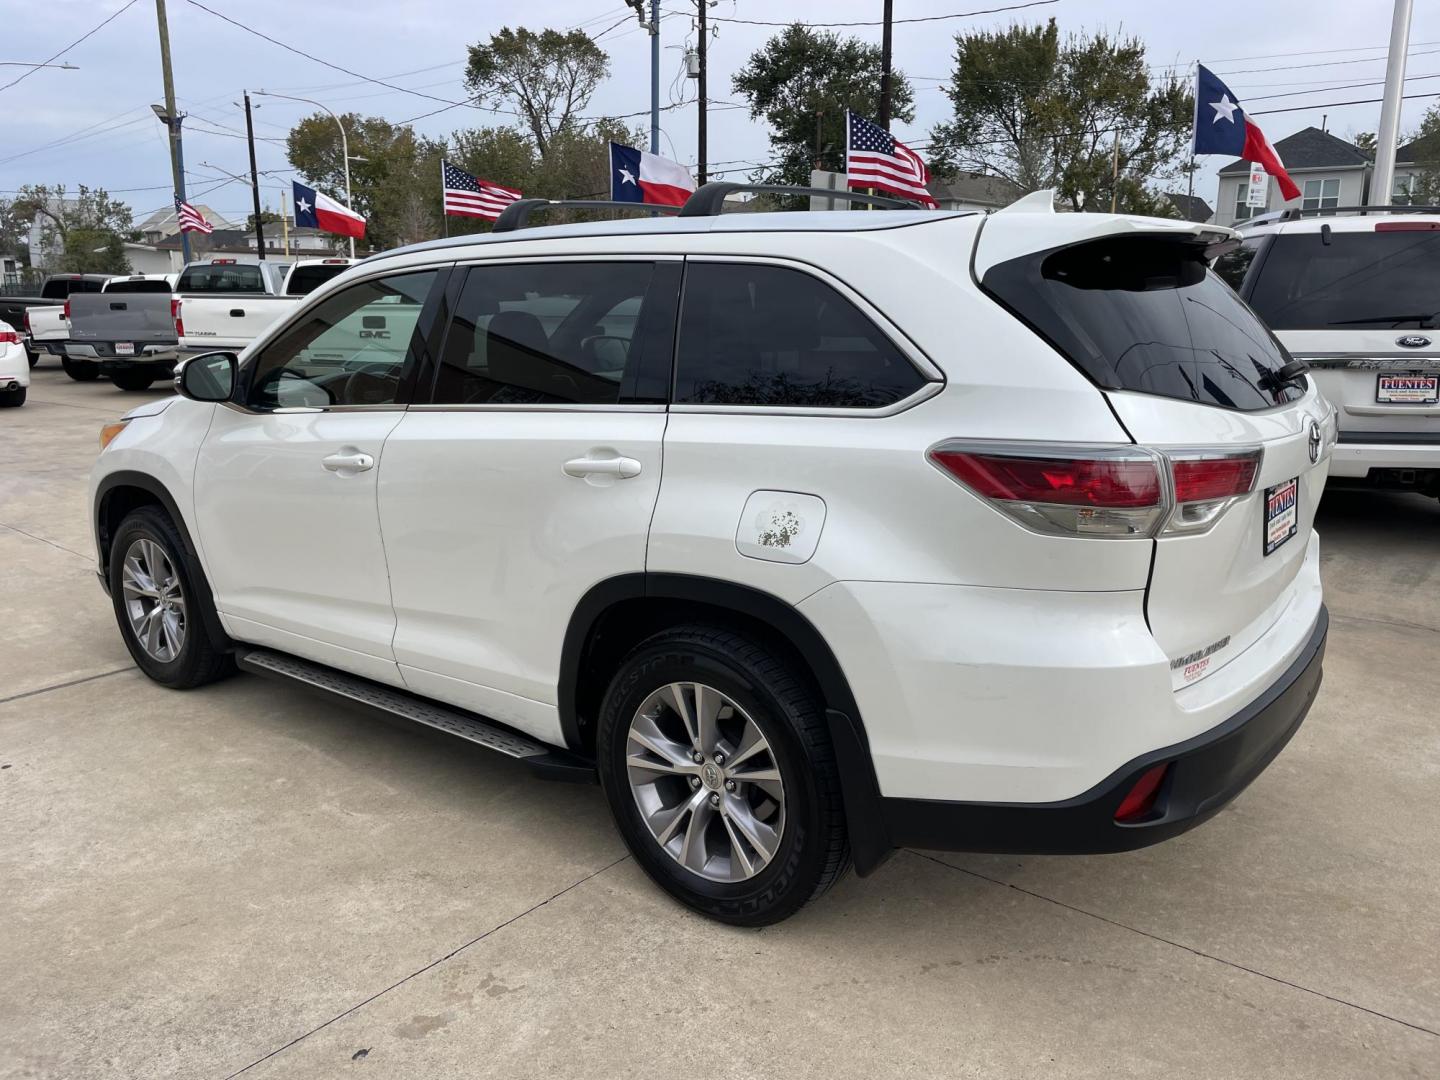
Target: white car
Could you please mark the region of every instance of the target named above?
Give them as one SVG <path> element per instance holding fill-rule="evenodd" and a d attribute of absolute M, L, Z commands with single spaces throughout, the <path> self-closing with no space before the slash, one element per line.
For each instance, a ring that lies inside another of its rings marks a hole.
<path fill-rule="evenodd" d="M 977 851 L 1108 853 L 1156 843 L 1208 819 L 1263 770 L 1300 725 L 1318 689 L 1327 628 L 1313 523 L 1335 437 L 1329 406 L 1205 260 L 1229 229 L 1125 216 L 1053 213 L 1048 192 L 995 215 L 917 211 L 718 214 L 728 183 L 699 190 L 679 216 L 508 230 L 454 238 L 373 256 L 323 287 L 243 353 L 195 356 L 176 375 L 181 397 L 146 405 L 109 430 L 90 485 L 100 574 L 135 662 L 160 684 L 190 688 L 240 668 L 301 683 L 509 753 L 546 774 L 600 778 L 624 840 L 653 879 L 693 909 L 751 926 L 786 918 L 852 866 L 867 875 L 898 845 Z"/>
<path fill-rule="evenodd" d="M 1315 211 L 1286 211 L 1243 226 L 1243 248 L 1222 258 L 1216 268 L 1275 332 L 1289 351 L 1307 364 L 1319 389 L 1338 409 L 1339 440 L 1330 467 L 1331 476 L 1345 483 L 1414 491 L 1440 497 L 1440 214 L 1432 207 L 1338 208 Z"/>
<path fill-rule="evenodd" d="M 30 365 L 22 334 L 8 323 L 0 321 L 0 407 L 17 407 L 25 404 L 30 378 Z"/>

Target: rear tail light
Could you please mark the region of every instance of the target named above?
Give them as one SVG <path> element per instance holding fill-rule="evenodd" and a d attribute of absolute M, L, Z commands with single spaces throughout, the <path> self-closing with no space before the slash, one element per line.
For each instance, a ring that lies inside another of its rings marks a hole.
<path fill-rule="evenodd" d="M 174 325 L 177 338 L 183 338 L 185 334 L 183 321 L 181 312 L 182 302 L 179 298 L 172 297 L 171 308 L 171 314 Z"/>
<path fill-rule="evenodd" d="M 1036 533 L 1093 538 L 1140 538 L 1172 533 L 1196 533 L 1208 530 L 1235 501 L 1253 490 L 1263 453 L 1258 447 L 1238 451 L 1189 449 L 1168 452 L 1136 446 L 1110 447 L 1067 445 L 944 442 L 927 453 L 930 462 L 1000 511 Z"/>
<path fill-rule="evenodd" d="M 30 313 L 27 308 L 23 313 L 23 318 L 22 322 L 23 328 L 26 333 L 31 333 L 31 328 Z"/>
<path fill-rule="evenodd" d="M 1114 819 L 1118 824 L 1136 823 L 1147 818 L 1153 813 L 1162 783 L 1169 768 L 1169 763 L 1164 763 L 1153 767 L 1141 775 L 1124 798 L 1115 812 Z"/>
<path fill-rule="evenodd" d="M 68 322 L 70 320 L 71 310 L 71 302 L 68 298 L 64 301 L 63 308 L 63 319 Z"/>
<path fill-rule="evenodd" d="M 1376 223 L 1375 232 L 1427 231 L 1432 231 L 1440 229 L 1440 222 L 1430 221 L 1393 221 Z"/>
<path fill-rule="evenodd" d="M 18 332 L 11 330 L 0 331 L 0 344 L 19 344 L 22 338 Z"/>

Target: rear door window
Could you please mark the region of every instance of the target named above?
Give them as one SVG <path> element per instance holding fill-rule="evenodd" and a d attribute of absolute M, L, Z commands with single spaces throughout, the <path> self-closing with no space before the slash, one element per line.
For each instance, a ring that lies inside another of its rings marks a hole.
<path fill-rule="evenodd" d="M 286 295 L 307 295 L 321 284 L 330 280 L 350 267 L 346 264 L 314 265 L 296 267 L 286 280 Z"/>
<path fill-rule="evenodd" d="M 987 271 L 981 285 L 1102 388 L 1135 391 L 1244 411 L 1267 409 L 1298 398 L 1304 392 L 1292 383 L 1281 383 L 1276 374 L 1290 359 L 1282 346 L 1229 286 L 1206 267 L 1203 245 L 1147 238 L 1116 238 L 1054 249 L 1002 263 Z"/>
<path fill-rule="evenodd" d="M 468 270 L 445 341 L 433 401 L 440 404 L 531 405 L 664 403 L 668 390 L 680 269 L 679 262 L 573 262 L 475 266 Z"/>
<path fill-rule="evenodd" d="M 889 338 L 851 302 L 826 283 L 804 271 L 771 265 L 694 262 L 687 267 L 676 361 L 676 403 L 794 407 L 871 408 L 887 406 L 910 396 L 926 381 Z"/>
<path fill-rule="evenodd" d="M 1433 328 L 1440 325 L 1440 230 L 1383 229 L 1357 232 L 1331 230 L 1328 245 L 1320 233 L 1295 233 L 1276 236 L 1250 288 L 1249 304 L 1276 330 L 1363 328 Z"/>

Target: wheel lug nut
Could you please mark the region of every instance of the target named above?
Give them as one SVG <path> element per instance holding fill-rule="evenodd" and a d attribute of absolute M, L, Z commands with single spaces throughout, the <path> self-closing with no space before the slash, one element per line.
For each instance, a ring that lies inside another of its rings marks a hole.
<path fill-rule="evenodd" d="M 702 753 L 698 751 L 694 751 L 692 754 L 692 761 L 696 764 L 703 764 L 704 760 L 704 757 Z"/>
<path fill-rule="evenodd" d="M 710 804 L 715 807 L 720 806 L 720 797 L 718 793 L 712 793 L 709 798 Z"/>
<path fill-rule="evenodd" d="M 690 779 L 690 786 L 694 789 L 698 789 L 701 784 L 700 778 L 692 776 Z"/>
<path fill-rule="evenodd" d="M 723 766 L 725 759 L 725 755 L 721 752 L 717 752 L 714 756 L 714 763 L 718 766 Z"/>
<path fill-rule="evenodd" d="M 737 786 L 735 781 L 732 779 L 727 779 L 725 782 L 725 789 L 730 792 L 734 792 Z"/>

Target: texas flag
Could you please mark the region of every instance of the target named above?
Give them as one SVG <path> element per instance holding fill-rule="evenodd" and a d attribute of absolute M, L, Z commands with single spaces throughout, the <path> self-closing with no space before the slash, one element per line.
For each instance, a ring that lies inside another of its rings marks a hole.
<path fill-rule="evenodd" d="M 618 201 L 682 206 L 695 189 L 695 183 L 686 167 L 664 157 L 612 142 L 610 146 L 610 161 L 612 177 L 612 200 Z"/>
<path fill-rule="evenodd" d="M 1194 148 L 1194 154 L 1228 154 L 1260 165 L 1265 172 L 1276 178 L 1282 194 L 1287 201 L 1301 197 L 1301 191 L 1288 174 L 1278 154 L 1259 128 L 1247 118 L 1234 96 L 1220 79 L 1201 64 L 1197 73 Z"/>
<path fill-rule="evenodd" d="M 349 237 L 363 238 L 366 230 L 366 219 L 312 188 L 295 181 L 293 187 L 295 223 L 297 227 L 309 227 Z"/>

